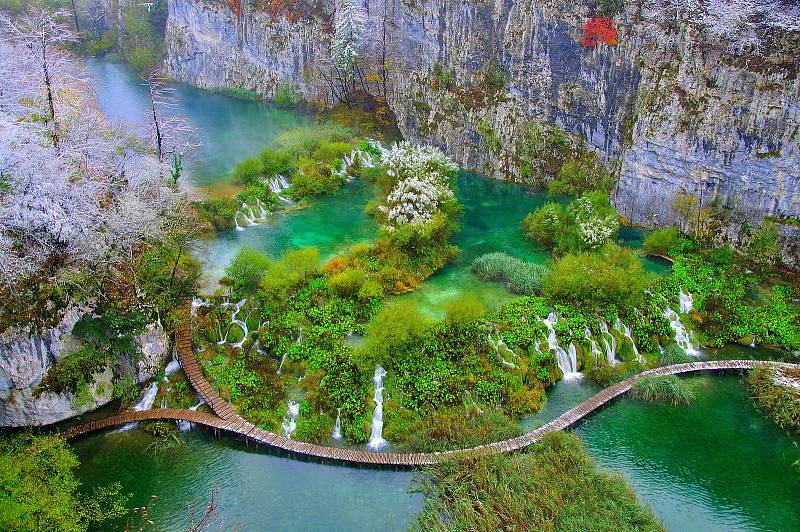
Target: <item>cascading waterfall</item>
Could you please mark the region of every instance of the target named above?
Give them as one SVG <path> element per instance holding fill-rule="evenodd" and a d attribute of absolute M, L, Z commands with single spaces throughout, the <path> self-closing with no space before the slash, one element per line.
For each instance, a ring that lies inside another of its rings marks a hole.
<path fill-rule="evenodd" d="M 614 365 L 618 362 L 615 355 L 617 346 L 616 339 L 613 334 L 609 331 L 607 323 L 601 319 L 600 322 L 601 328 L 601 332 L 603 335 L 603 340 L 606 352 L 607 361 L 609 365 Z M 610 337 L 610 343 L 608 342 Z"/>
<path fill-rule="evenodd" d="M 276 194 L 279 200 L 286 204 L 293 204 L 295 203 L 291 200 L 282 196 L 280 193 L 287 189 L 291 186 L 290 184 L 283 175 L 278 175 L 268 181 L 269 187 L 272 192 Z"/>
<path fill-rule="evenodd" d="M 176 346 L 173 346 L 172 357 L 170 361 L 165 368 L 165 375 L 164 380 L 168 380 L 167 377 L 181 369 L 179 360 L 178 359 Z"/>
<path fill-rule="evenodd" d="M 631 327 L 627 325 L 617 316 L 615 325 L 615 329 L 623 334 L 631 343 L 633 351 L 635 355 L 637 361 L 642 362 L 645 361 L 639 352 L 635 342 L 632 337 L 632 332 Z"/>
<path fill-rule="evenodd" d="M 158 392 L 158 382 L 153 382 L 146 390 L 140 401 L 135 405 L 133 406 L 132 410 L 137 411 L 150 410 L 153 405 Z M 125 431 L 133 429 L 138 426 L 138 422 L 134 422 L 125 425 L 118 430 L 121 431 Z"/>
<path fill-rule="evenodd" d="M 280 375 L 282 372 L 282 368 L 283 366 L 287 355 L 285 352 L 281 358 L 278 369 L 277 368 L 276 374 Z"/>
<path fill-rule="evenodd" d="M 558 365 L 563 374 L 564 381 L 582 377 L 582 374 L 577 371 L 577 362 L 576 349 L 574 343 L 571 343 L 567 352 L 560 346 L 553 326 L 558 322 L 558 317 L 555 311 L 551 311 L 547 319 L 541 320 L 546 326 L 549 332 L 547 339 L 549 349 L 555 353 Z"/>
<path fill-rule="evenodd" d="M 675 342 L 685 351 L 687 355 L 694 356 L 699 356 L 699 351 L 692 343 L 691 338 L 689 333 L 680 321 L 680 317 L 674 310 L 667 308 L 664 312 L 664 316 L 669 320 L 670 326 L 675 333 Z"/>
<path fill-rule="evenodd" d="M 599 348 L 596 342 L 592 336 L 591 331 L 588 326 L 585 329 L 585 338 L 589 340 L 595 361 L 595 366 L 599 366 L 600 357 L 602 356 L 602 352 Z"/>
<path fill-rule="evenodd" d="M 239 219 L 243 220 L 246 226 L 253 226 L 266 221 L 270 213 L 265 207 L 263 203 L 257 197 L 255 205 L 255 209 L 244 201 L 234 215 L 235 227 L 237 231 L 244 231 L 245 228 L 239 224 Z"/>
<path fill-rule="evenodd" d="M 243 299 L 236 303 L 228 303 L 230 302 L 223 303 L 223 307 L 233 306 L 234 310 L 231 317 L 231 325 L 234 325 L 238 327 L 242 330 L 243 336 L 241 340 L 231 346 L 235 348 L 241 348 L 245 341 L 246 341 L 249 334 L 249 330 L 245 320 L 236 319 L 239 313 L 248 299 Z M 226 343 L 229 331 L 228 330 L 223 337 L 220 329 L 219 331 L 221 339 L 218 343 L 220 345 Z"/>
<path fill-rule="evenodd" d="M 689 293 L 684 293 L 681 287 L 679 290 L 679 310 L 681 314 L 690 313 L 693 309 L 693 296 Z"/>
<path fill-rule="evenodd" d="M 517 357 L 516 353 L 505 344 L 503 337 L 499 332 L 495 332 L 495 337 L 493 338 L 492 333 L 488 333 L 488 341 L 495 351 L 497 357 L 503 366 L 513 368 L 517 368 L 516 364 L 512 361 Z M 505 354 L 510 355 L 510 360 L 506 360 Z"/>
<path fill-rule="evenodd" d="M 337 416 L 335 421 L 334 428 L 332 434 L 332 439 L 338 441 L 342 440 L 341 427 L 341 422 L 340 418 L 341 408 L 337 408 Z"/>
<path fill-rule="evenodd" d="M 198 309 L 202 307 L 209 307 L 210 303 L 198 297 L 193 297 L 191 303 L 191 315 L 192 317 L 196 316 Z"/>
<path fill-rule="evenodd" d="M 192 429 L 193 423 L 185 420 L 180 420 L 178 423 L 178 427 L 181 432 L 187 432 Z M 198 402 L 194 405 L 189 408 L 191 411 L 195 411 L 202 405 L 206 403 L 203 398 L 198 396 Z"/>
<path fill-rule="evenodd" d="M 378 449 L 384 445 L 385 441 L 382 436 L 383 420 L 382 421 L 383 403 L 383 379 L 387 373 L 380 365 L 376 365 L 373 381 L 375 389 L 374 394 L 375 410 L 374 408 L 371 424 L 371 430 L 370 439 L 368 445 L 370 449 Z"/>
<path fill-rule="evenodd" d="M 288 408 L 286 413 L 283 418 L 281 425 L 287 438 L 291 438 L 291 434 L 296 430 L 296 422 L 299 412 L 300 403 L 289 400 L 288 403 Z"/>

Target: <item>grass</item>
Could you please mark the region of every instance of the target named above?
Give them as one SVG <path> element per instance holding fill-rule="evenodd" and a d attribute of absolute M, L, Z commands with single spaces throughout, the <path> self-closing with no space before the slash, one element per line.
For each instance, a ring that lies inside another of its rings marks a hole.
<path fill-rule="evenodd" d="M 785 430 L 800 432 L 800 393 L 785 386 L 779 386 L 774 383 L 775 373 L 769 366 L 763 365 L 751 370 L 745 380 L 756 406 L 773 420 L 779 426 Z M 800 375 L 794 375 L 795 378 L 800 378 Z"/>
<path fill-rule="evenodd" d="M 698 360 L 688 355 L 687 355 L 685 351 L 674 342 L 666 347 L 662 353 L 660 354 L 659 361 L 662 366 L 686 363 L 695 362 Z"/>
<path fill-rule="evenodd" d="M 472 272 L 478 277 L 484 280 L 504 282 L 510 291 L 520 294 L 531 295 L 540 291 L 544 274 L 546 270 L 544 266 L 528 262 L 501 252 L 483 254 L 472 263 Z"/>
<path fill-rule="evenodd" d="M 673 375 L 668 375 L 664 376 L 644 376 L 635 383 L 631 392 L 632 397 L 638 400 L 648 402 L 666 402 L 675 406 L 682 405 L 687 405 L 694 401 L 694 394 L 685 382 Z"/>
<path fill-rule="evenodd" d="M 425 505 L 414 526 L 414 530 L 435 531 L 512 530 L 561 531 L 611 530 L 620 531 L 659 531 L 664 530 L 649 508 L 638 501 L 633 491 L 618 473 L 611 474 L 595 466 L 578 437 L 571 433 L 558 432 L 550 434 L 526 451 L 509 456 L 494 455 L 445 461 L 425 470 L 427 478 L 418 479 L 420 489 L 426 496 Z"/>

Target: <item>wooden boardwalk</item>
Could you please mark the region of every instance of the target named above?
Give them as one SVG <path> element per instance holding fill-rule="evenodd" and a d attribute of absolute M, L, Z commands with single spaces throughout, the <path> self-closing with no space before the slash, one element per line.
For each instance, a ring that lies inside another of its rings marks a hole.
<path fill-rule="evenodd" d="M 751 369 L 760 364 L 769 364 L 780 367 L 800 369 L 800 365 L 752 360 L 731 360 L 701 361 L 660 367 L 642 372 L 607 388 L 539 428 L 517 437 L 481 446 L 435 453 L 380 453 L 357 449 L 337 448 L 294 441 L 282 435 L 262 430 L 233 412 L 228 403 L 219 396 L 206 379 L 192 349 L 189 327 L 183 327 L 176 335 L 176 346 L 181 364 L 190 382 L 207 403 L 215 415 L 180 409 L 158 409 L 124 413 L 73 427 L 64 433 L 65 438 L 72 438 L 94 431 L 143 420 L 185 420 L 232 433 L 265 445 L 293 454 L 321 460 L 379 466 L 412 467 L 427 465 L 448 457 L 497 452 L 508 453 L 527 447 L 541 440 L 548 432 L 562 430 L 575 424 L 592 412 L 600 408 L 631 389 L 637 380 L 646 375 L 671 375 L 707 371 L 742 370 Z"/>

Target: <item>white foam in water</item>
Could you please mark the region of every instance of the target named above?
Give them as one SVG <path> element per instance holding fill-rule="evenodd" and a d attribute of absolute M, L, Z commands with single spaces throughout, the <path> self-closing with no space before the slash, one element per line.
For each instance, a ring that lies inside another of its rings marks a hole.
<path fill-rule="evenodd" d="M 601 328 L 601 333 L 604 335 L 603 340 L 606 352 L 607 361 L 609 365 L 614 365 L 618 362 L 615 356 L 616 352 L 616 338 L 610 332 L 607 324 L 604 320 L 600 320 Z M 610 337 L 610 343 L 608 342 Z"/>
<path fill-rule="evenodd" d="M 379 365 L 376 365 L 373 381 L 375 388 L 374 397 L 375 407 L 373 414 L 371 425 L 371 433 L 368 445 L 370 449 L 378 449 L 387 443 L 382 436 L 383 420 L 382 422 L 383 392 L 383 379 L 386 375 L 386 371 Z"/>
<path fill-rule="evenodd" d="M 180 363 L 177 357 L 177 351 L 174 345 L 172 354 L 172 358 L 165 368 L 165 376 L 164 380 L 168 380 L 167 377 L 172 374 L 180 370 Z"/>
<path fill-rule="evenodd" d="M 281 425 L 284 431 L 285 437 L 291 438 L 292 433 L 296 430 L 296 422 L 299 412 L 300 403 L 289 400 L 288 403 L 288 409 L 286 414 L 285 414 Z"/>
<path fill-rule="evenodd" d="M 684 293 L 681 287 L 679 293 L 679 311 L 683 314 L 691 312 L 693 309 L 693 296 L 689 293 Z"/>

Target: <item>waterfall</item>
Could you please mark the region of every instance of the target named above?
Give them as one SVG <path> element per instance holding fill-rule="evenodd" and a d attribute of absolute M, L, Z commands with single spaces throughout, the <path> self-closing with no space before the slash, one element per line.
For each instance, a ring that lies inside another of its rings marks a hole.
<path fill-rule="evenodd" d="M 689 356 L 699 356 L 700 353 L 692 343 L 690 335 L 686 329 L 682 324 L 679 316 L 674 310 L 667 308 L 664 312 L 664 316 L 669 320 L 670 326 L 675 333 L 675 341 Z"/>
<path fill-rule="evenodd" d="M 618 317 L 616 319 L 615 328 L 617 331 L 622 332 L 625 337 L 631 342 L 632 348 L 635 355 L 637 361 L 644 362 L 643 358 L 639 352 L 634 340 L 633 341 L 631 327 L 627 325 Z"/>
<path fill-rule="evenodd" d="M 284 364 L 286 357 L 286 353 L 284 353 L 281 359 L 279 364 L 279 368 L 277 369 L 276 374 L 280 375 L 282 372 L 282 367 Z"/>
<path fill-rule="evenodd" d="M 340 418 L 341 408 L 337 408 L 337 416 L 334 427 L 332 435 L 332 439 L 339 441 L 342 439 L 341 428 L 341 422 Z"/>
<path fill-rule="evenodd" d="M 615 356 L 617 347 L 616 343 L 616 339 L 613 334 L 611 334 L 605 321 L 601 319 L 600 321 L 601 327 L 601 332 L 604 336 L 603 335 L 603 340 L 606 351 L 607 361 L 609 365 L 614 365 L 618 362 Z M 610 337 L 610 344 L 608 339 L 606 336 Z"/>
<path fill-rule="evenodd" d="M 591 331 L 588 326 L 585 329 L 585 338 L 588 339 L 591 345 L 592 353 L 594 357 L 595 361 L 596 368 L 599 364 L 600 358 L 603 355 L 599 348 L 597 343 L 592 336 Z"/>
<path fill-rule="evenodd" d="M 496 339 L 492 337 L 492 333 L 488 333 L 488 343 L 494 348 L 497 357 L 503 366 L 514 368 L 518 367 L 511 360 L 513 360 L 517 357 L 516 353 L 506 345 L 502 336 L 499 332 L 495 332 Z M 511 361 L 507 359 L 503 355 L 506 354 L 510 354 Z"/>
<path fill-rule="evenodd" d="M 681 287 L 679 290 L 679 310 L 681 314 L 690 313 L 693 309 L 693 296 L 689 293 L 684 293 Z"/>
<path fill-rule="evenodd" d="M 268 181 L 269 187 L 272 192 L 276 194 L 280 201 L 287 204 L 293 204 L 293 201 L 282 196 L 281 192 L 287 189 L 291 186 L 290 184 L 283 175 L 277 175 L 277 176 Z"/>
<path fill-rule="evenodd" d="M 151 409 L 158 392 L 158 382 L 153 382 L 146 390 L 140 401 L 131 409 L 134 411 L 142 411 Z M 138 422 L 134 422 L 125 425 L 118 430 L 121 431 L 127 431 L 135 428 L 138 426 Z"/>
<path fill-rule="evenodd" d="M 188 432 L 193 426 L 192 422 L 184 420 L 180 420 L 178 423 L 178 427 L 181 432 Z M 199 400 L 197 403 L 189 408 L 191 411 L 195 411 L 202 405 L 206 403 L 202 398 L 198 396 Z"/>
<path fill-rule="evenodd" d="M 555 353 L 556 358 L 559 368 L 562 372 L 564 380 L 569 380 L 582 377 L 582 374 L 577 371 L 577 362 L 576 349 L 574 343 L 570 343 L 569 352 L 565 351 L 559 344 L 557 337 L 555 333 L 554 326 L 558 321 L 558 317 L 555 311 L 551 311 L 547 319 L 541 320 L 546 326 L 549 332 L 547 339 L 549 349 Z"/>
<path fill-rule="evenodd" d="M 368 445 L 371 449 L 378 449 L 384 445 L 385 441 L 382 436 L 383 420 L 382 421 L 383 403 L 383 379 L 386 375 L 386 371 L 379 365 L 376 365 L 373 381 L 375 387 L 374 396 L 375 407 L 371 423 L 371 430 L 370 439 Z"/>
<path fill-rule="evenodd" d="M 249 332 L 248 327 L 246 323 L 246 319 L 250 317 L 249 316 L 243 320 L 236 319 L 243 306 L 248 300 L 244 299 L 233 305 L 234 309 L 231 318 L 231 325 L 235 325 L 242 329 L 243 335 L 242 339 L 238 342 L 232 345 L 232 347 L 237 348 L 241 348 L 247 339 Z M 227 333 L 226 338 L 227 340 Z"/>
<path fill-rule="evenodd" d="M 284 416 L 281 425 L 287 438 L 291 438 L 291 434 L 296 430 L 296 422 L 299 412 L 300 403 L 289 400 L 287 412 Z"/>
<path fill-rule="evenodd" d="M 181 369 L 179 361 L 177 357 L 177 351 L 176 346 L 173 346 L 172 357 L 171 361 L 167 365 L 165 368 L 165 375 L 164 380 L 168 380 L 167 377 Z"/>
<path fill-rule="evenodd" d="M 209 306 L 209 302 L 202 299 L 198 297 L 193 297 L 191 303 L 191 315 L 192 317 L 196 316 L 198 308 Z"/>
<path fill-rule="evenodd" d="M 234 215 L 234 220 L 237 231 L 244 231 L 245 227 L 242 227 L 239 223 L 240 218 L 244 221 L 246 226 L 258 225 L 266 220 L 270 213 L 265 207 L 261 200 L 257 198 L 255 205 L 256 211 L 244 201 Z"/>

